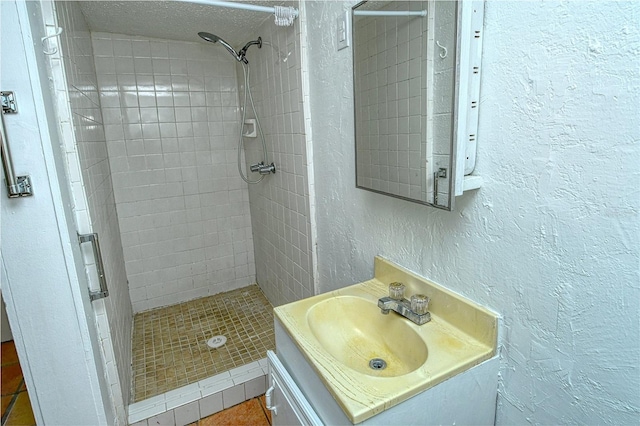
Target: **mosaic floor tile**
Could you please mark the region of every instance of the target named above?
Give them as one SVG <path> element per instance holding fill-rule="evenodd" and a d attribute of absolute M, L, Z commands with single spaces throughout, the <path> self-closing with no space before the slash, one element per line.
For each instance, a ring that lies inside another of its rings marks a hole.
<path fill-rule="evenodd" d="M 266 357 L 266 351 L 275 349 L 275 340 L 273 328 L 273 308 L 257 285 L 247 287 L 167 307 L 139 313 L 135 316 L 133 339 L 133 402 L 137 402 L 179 387 L 185 386 L 203 379 Z M 207 340 L 218 335 L 227 336 L 227 343 L 215 350 L 207 346 Z"/>

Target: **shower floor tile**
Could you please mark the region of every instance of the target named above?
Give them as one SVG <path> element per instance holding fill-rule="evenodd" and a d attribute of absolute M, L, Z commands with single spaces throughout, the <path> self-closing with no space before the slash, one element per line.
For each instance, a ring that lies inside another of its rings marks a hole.
<path fill-rule="evenodd" d="M 266 357 L 266 351 L 275 349 L 275 339 L 273 327 L 273 308 L 256 284 L 247 287 L 171 306 L 138 313 L 134 319 L 133 346 L 133 402 L 137 402 L 195 382 Z M 226 344 L 216 349 L 209 348 L 207 340 L 218 335 L 227 336 Z"/>

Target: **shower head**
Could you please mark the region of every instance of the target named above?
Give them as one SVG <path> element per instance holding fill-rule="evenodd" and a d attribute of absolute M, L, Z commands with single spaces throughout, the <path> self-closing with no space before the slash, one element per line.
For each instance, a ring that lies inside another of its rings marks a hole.
<path fill-rule="evenodd" d="M 226 48 L 226 49 L 237 61 L 241 61 L 247 64 L 248 62 L 244 56 L 244 52 L 242 52 L 242 55 L 235 50 L 234 48 L 221 38 L 216 35 L 206 32 L 199 32 L 198 35 L 206 41 L 214 43 L 219 43 Z"/>
<path fill-rule="evenodd" d="M 199 36 L 206 41 L 214 43 L 215 43 L 222 39 L 216 35 L 206 32 L 199 32 L 198 35 Z"/>
<path fill-rule="evenodd" d="M 251 41 L 245 44 L 245 46 L 238 52 L 232 47 L 228 43 L 218 36 L 207 32 L 199 32 L 198 35 L 206 41 L 214 43 L 219 43 L 223 45 L 232 55 L 238 61 L 248 64 L 248 61 L 245 56 L 247 51 L 250 46 L 257 45 L 260 49 L 262 46 L 262 40 L 259 36 L 257 40 Z"/>

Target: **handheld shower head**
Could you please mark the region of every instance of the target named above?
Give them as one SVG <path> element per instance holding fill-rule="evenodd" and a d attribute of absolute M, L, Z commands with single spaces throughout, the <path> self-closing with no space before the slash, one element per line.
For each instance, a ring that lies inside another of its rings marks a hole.
<path fill-rule="evenodd" d="M 206 32 L 199 32 L 198 35 L 206 41 L 214 43 L 219 43 L 226 48 L 226 49 L 237 61 L 241 61 L 245 63 L 249 63 L 244 56 L 244 51 L 242 55 L 237 52 L 234 48 L 221 38 L 219 36 Z"/>
<path fill-rule="evenodd" d="M 198 36 L 199 36 L 206 41 L 214 43 L 218 42 L 220 39 L 218 36 L 207 32 L 198 32 Z"/>

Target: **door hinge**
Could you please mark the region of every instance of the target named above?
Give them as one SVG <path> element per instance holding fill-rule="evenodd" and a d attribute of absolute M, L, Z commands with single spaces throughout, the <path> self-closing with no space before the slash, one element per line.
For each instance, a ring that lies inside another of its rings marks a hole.
<path fill-rule="evenodd" d="M 0 93 L 1 97 L 2 111 L 3 114 L 13 114 L 17 113 L 17 106 L 14 93 L 11 91 L 2 91 Z"/>

